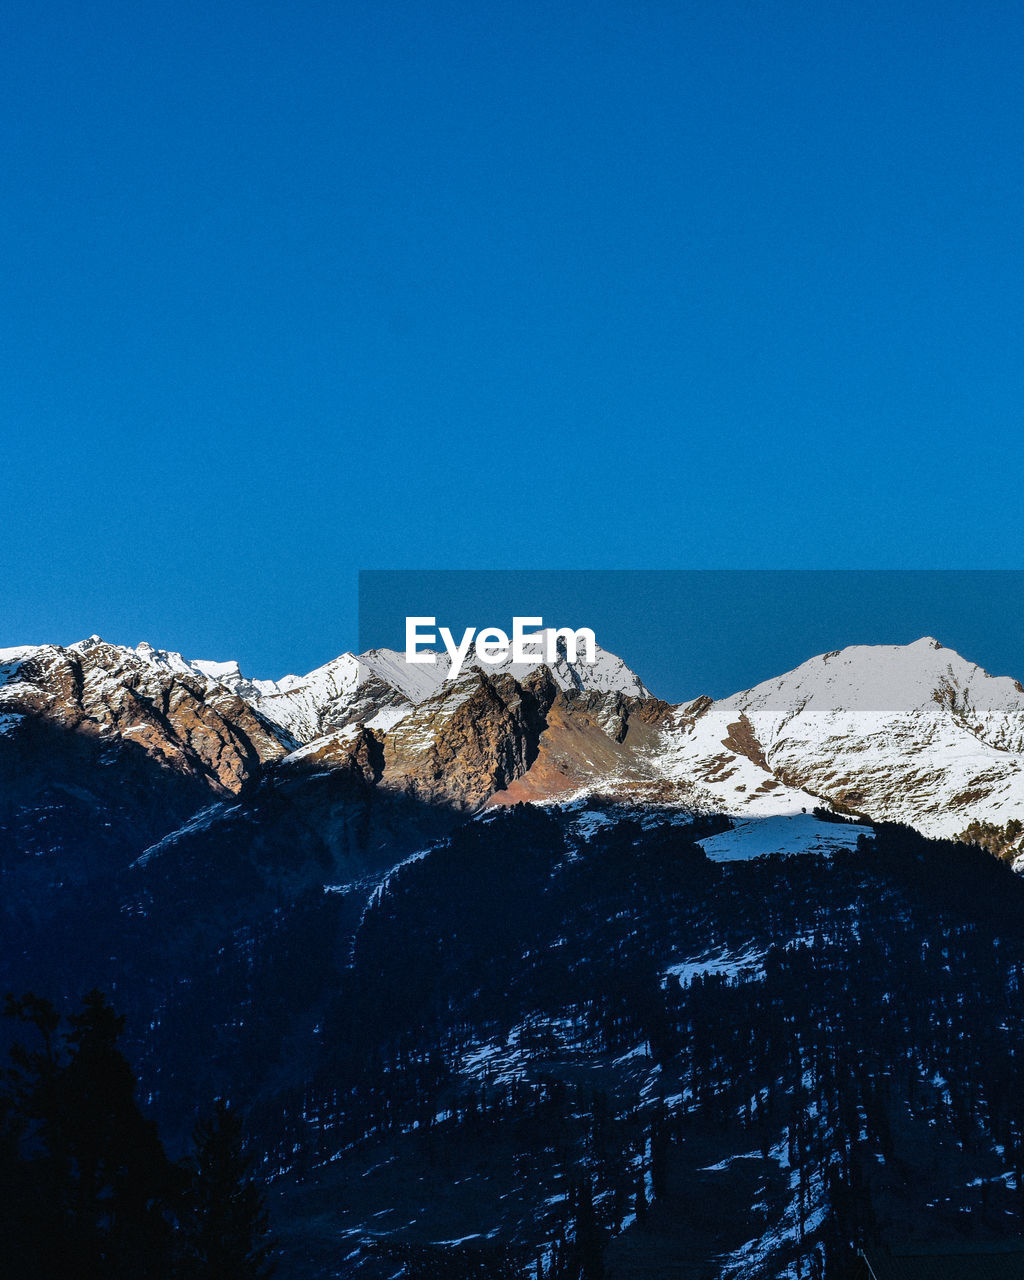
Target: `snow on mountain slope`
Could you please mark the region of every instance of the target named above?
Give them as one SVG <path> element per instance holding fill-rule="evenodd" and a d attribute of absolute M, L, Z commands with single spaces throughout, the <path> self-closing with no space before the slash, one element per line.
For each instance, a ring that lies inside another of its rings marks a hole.
<path fill-rule="evenodd" d="M 729 804 L 726 812 L 793 812 L 793 789 L 876 819 L 906 822 L 933 836 L 953 836 L 977 820 L 1000 824 L 1024 814 L 1024 691 L 1015 680 L 992 676 L 928 636 L 908 646 L 857 646 L 815 657 L 793 671 L 725 699 L 678 709 L 664 737 L 664 750 L 658 765 L 668 777 L 699 778 Z"/>
<path fill-rule="evenodd" d="M 300 743 L 306 743 L 356 720 L 364 721 L 374 727 L 384 728 L 411 709 L 412 703 L 400 688 L 390 681 L 380 679 L 372 667 L 350 653 L 346 653 L 305 676 L 287 675 L 277 682 L 267 681 L 255 682 L 248 697 L 267 718 L 280 725 Z"/>
<path fill-rule="evenodd" d="M 177 671 L 181 663 L 231 688 L 300 743 L 307 743 L 356 722 L 385 733 L 448 682 L 452 663 L 446 652 L 421 651 L 435 660 L 428 663 L 408 663 L 403 652 L 384 648 L 355 655 L 348 652 L 304 676 L 288 675 L 277 681 L 247 679 L 236 664 L 201 661 L 186 663 L 180 655 L 143 646 L 148 660 L 162 662 Z M 569 661 L 563 647 L 550 671 L 560 690 L 619 692 L 639 698 L 651 696 L 641 680 L 621 659 L 597 646 L 594 665 Z M 543 664 L 541 658 L 526 664 L 483 664 L 472 650 L 462 671 L 477 669 L 486 674 L 509 674 L 520 681 Z"/>
<path fill-rule="evenodd" d="M 19 671 L 23 663 L 35 655 L 39 646 L 23 646 L 15 648 L 0 649 L 0 737 L 10 733 L 25 719 L 21 711 L 15 709 Z"/>
<path fill-rule="evenodd" d="M 559 656 L 553 663 L 547 664 L 557 685 L 564 691 L 575 690 L 601 692 L 619 692 L 632 697 L 647 698 L 652 695 L 635 672 L 631 670 L 621 658 L 595 645 L 595 663 L 587 664 L 580 655 L 575 662 L 569 661 L 564 644 L 559 644 Z M 483 665 L 474 652 L 466 664 L 494 673 L 507 673 L 519 680 L 544 663 L 540 657 L 528 663 L 516 664 L 509 659 L 498 665 Z M 536 633 L 538 637 L 551 635 L 550 628 Z"/>
<path fill-rule="evenodd" d="M 777 778 L 757 751 L 747 752 L 746 743 L 734 736 L 737 716 L 727 704 L 704 700 L 676 709 L 662 728 L 660 744 L 653 749 L 651 762 L 659 777 L 677 787 L 680 804 L 708 812 L 765 817 L 808 812 L 822 801 L 801 787 Z"/>
<path fill-rule="evenodd" d="M 287 751 L 365 726 L 391 742 L 385 750 L 390 770 L 429 793 L 435 785 L 481 804 L 491 777 L 494 800 L 555 802 L 599 793 L 624 804 L 724 813 L 739 819 L 794 818 L 824 804 L 879 820 L 907 822 L 929 835 L 953 836 L 977 821 L 1001 826 L 1024 815 L 1024 690 L 1016 680 L 993 676 L 930 637 L 905 646 L 856 646 L 812 658 L 794 670 L 715 702 L 706 698 L 672 709 L 658 702 L 622 660 L 599 648 L 595 664 L 570 663 L 563 652 L 549 668 L 548 695 L 527 708 L 508 676 L 522 684 L 542 663 L 485 665 L 472 652 L 458 680 L 451 680 L 448 654 L 437 654 L 434 664 L 410 664 L 394 649 L 343 654 L 308 674 L 271 681 L 246 678 L 236 662 L 194 661 L 142 642 L 136 649 L 106 644 L 95 636 L 71 646 L 29 646 L 0 650 L 0 739 L 11 743 L 29 716 L 81 722 L 100 734 L 126 735 L 171 758 L 178 749 L 138 700 L 157 705 L 169 695 L 185 746 L 213 735 L 201 752 L 207 768 L 220 759 L 221 715 L 233 725 L 254 709 L 263 720 L 242 730 L 268 762 Z M 233 789 L 248 767 L 216 763 L 214 772 Z M 471 692 L 476 709 L 468 719 L 458 709 Z M 494 684 L 493 697 L 480 687 L 480 675 Z"/>
<path fill-rule="evenodd" d="M 435 693 L 447 678 L 450 665 L 446 655 L 441 655 L 441 660 L 435 665 L 423 665 L 407 663 L 404 652 L 384 648 L 371 650 L 359 655 L 358 660 L 378 678 L 395 687 L 413 704 L 418 704 Z"/>
<path fill-rule="evenodd" d="M 742 861 L 771 854 L 801 854 L 806 853 L 827 854 L 839 849 L 855 848 L 859 837 L 872 834 L 869 826 L 853 823 L 826 822 L 809 814 L 798 813 L 756 819 L 750 818 L 735 821 L 732 829 L 703 839 L 699 842 L 710 859 L 715 862 Z"/>
<path fill-rule="evenodd" d="M 0 686 L 13 679 L 17 672 L 22 662 L 37 652 L 39 646 L 22 646 L 12 648 L 0 649 Z"/>

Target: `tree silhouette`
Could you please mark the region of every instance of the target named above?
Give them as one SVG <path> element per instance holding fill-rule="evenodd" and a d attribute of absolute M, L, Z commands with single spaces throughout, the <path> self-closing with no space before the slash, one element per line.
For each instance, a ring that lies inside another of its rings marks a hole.
<path fill-rule="evenodd" d="M 274 1274 L 273 1246 L 268 1233 L 268 1220 L 262 1192 L 253 1179 L 253 1160 L 244 1145 L 241 1120 L 225 1101 L 219 1100 L 211 1117 L 196 1124 L 186 1224 L 191 1256 L 188 1274 L 199 1280 L 261 1280 Z"/>
<path fill-rule="evenodd" d="M 175 1170 L 165 1155 L 154 1125 L 143 1116 L 134 1100 L 135 1076 L 117 1045 L 124 1023 L 99 991 L 87 995 L 81 1012 L 68 1020 L 70 1030 L 60 1033 L 61 1018 L 51 1003 L 31 994 L 7 1001 L 6 1014 L 36 1028 L 42 1046 L 35 1050 L 16 1044 L 7 1076 L 3 1153 L 12 1189 L 2 1221 L 6 1255 L 18 1273 L 35 1277 L 156 1277 L 172 1274 L 172 1224 L 169 1211 L 176 1184 Z"/>

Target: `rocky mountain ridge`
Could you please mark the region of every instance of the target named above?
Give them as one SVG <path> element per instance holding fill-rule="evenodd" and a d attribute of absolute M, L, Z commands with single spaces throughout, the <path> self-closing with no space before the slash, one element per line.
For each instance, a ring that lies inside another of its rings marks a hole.
<path fill-rule="evenodd" d="M 323 791 L 325 775 L 357 773 L 370 788 L 457 815 L 522 801 L 569 805 L 586 798 L 630 809 L 657 806 L 751 820 L 793 816 L 819 808 L 914 826 L 929 836 L 951 836 L 973 828 L 1000 831 L 1024 816 L 1024 691 L 1016 680 L 991 675 L 930 637 L 905 646 L 857 646 L 813 658 L 790 672 L 727 698 L 672 706 L 656 699 L 622 660 L 599 649 L 597 662 L 488 668 L 473 657 L 456 680 L 447 679 L 444 654 L 433 666 L 409 664 L 394 650 L 344 654 L 307 675 L 273 681 L 250 679 L 233 663 L 194 661 L 144 643 L 133 649 L 92 638 L 77 644 L 0 651 L 0 768 L 7 777 L 0 830 L 25 832 L 34 824 L 52 831 L 58 848 L 63 827 L 90 822 L 114 833 L 126 824 L 151 847 L 207 805 L 269 787 Z M 31 847 L 52 847 L 33 834 Z"/>

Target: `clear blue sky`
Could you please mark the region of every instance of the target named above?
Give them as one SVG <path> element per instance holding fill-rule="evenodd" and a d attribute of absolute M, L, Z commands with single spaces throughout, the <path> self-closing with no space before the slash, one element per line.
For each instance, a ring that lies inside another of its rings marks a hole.
<path fill-rule="evenodd" d="M 386 3 L 11 2 L 0 20 L 0 425 L 4 460 L 0 645 L 101 634 L 216 658 L 236 656 L 257 675 L 307 668 L 356 643 L 356 571 L 361 568 L 1016 567 L 1021 564 L 1024 237 L 1021 232 L 1024 17 L 1011 3 L 640 2 Z"/>

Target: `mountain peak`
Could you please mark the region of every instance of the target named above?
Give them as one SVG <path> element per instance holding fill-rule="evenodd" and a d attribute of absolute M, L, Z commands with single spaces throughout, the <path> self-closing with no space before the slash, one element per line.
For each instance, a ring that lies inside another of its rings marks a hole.
<path fill-rule="evenodd" d="M 736 694 L 726 701 L 792 711 L 798 705 L 801 711 L 841 715 L 870 712 L 906 712 L 926 708 L 949 689 L 969 691 L 971 700 L 982 699 L 986 704 L 1015 701 L 1020 692 L 1014 679 L 992 676 L 977 665 L 931 637 L 923 637 L 908 645 L 855 645 L 810 658 L 793 669 Z"/>
<path fill-rule="evenodd" d="M 301 743 L 359 720 L 385 733 L 413 709 L 440 692 L 451 680 L 452 662 L 448 652 L 420 651 L 434 660 L 416 663 L 408 662 L 403 651 L 381 648 L 354 654 L 347 651 L 303 676 L 290 674 L 278 680 L 251 680 L 242 675 L 236 663 L 191 662 L 190 666 L 248 699 L 259 711 Z M 563 691 L 619 693 L 638 698 L 651 697 L 645 685 L 623 660 L 598 646 L 593 664 L 569 660 L 563 648 L 554 663 L 547 664 L 540 658 L 516 665 L 509 659 L 497 664 L 484 664 L 473 647 L 466 660 L 462 672 L 473 671 L 486 676 L 509 675 L 520 682 L 542 666 L 550 670 L 556 686 Z M 152 652 L 181 660 L 181 656 Z"/>
<path fill-rule="evenodd" d="M 664 803 L 754 818 L 809 811 L 824 802 L 880 820 L 906 822 L 930 834 L 955 835 L 977 822 L 1000 824 L 1024 816 L 1024 690 L 1013 678 L 992 675 L 930 635 L 905 644 L 855 645 L 812 657 L 789 671 L 718 701 L 704 699 L 674 710 L 654 701 L 643 682 L 621 659 L 598 646 L 593 664 L 570 659 L 564 649 L 551 661 L 485 663 L 471 650 L 457 681 L 448 652 L 434 653 L 432 663 L 409 663 L 402 652 L 385 648 L 343 653 L 307 674 L 260 681 L 244 676 L 237 661 L 191 660 L 142 640 L 133 648 L 110 644 L 94 635 L 67 647 L 44 645 L 0 650 L 0 735 L 10 744 L 30 716 L 43 714 L 78 733 L 139 745 L 231 790 L 280 753 L 362 726 L 380 743 L 395 733 L 411 778 L 413 748 L 428 750 L 449 723 L 481 742 L 499 721 L 504 727 L 491 744 L 533 771 L 519 789 L 531 798 L 580 791 L 607 792 L 630 804 Z M 137 705 L 140 698 L 162 708 L 172 690 L 181 731 L 169 735 L 161 719 Z M 236 724 L 254 748 L 223 753 L 235 730 L 223 731 L 220 722 Z M 521 726 L 511 709 L 522 698 L 537 714 Z M 524 733 L 530 759 L 516 755 Z M 188 755 L 201 737 L 208 745 Z"/>
<path fill-rule="evenodd" d="M 796 668 L 712 705 L 695 724 L 707 755 L 728 737 L 748 758 L 761 761 L 777 780 L 798 785 L 809 793 L 880 820 L 907 822 L 930 834 L 952 836 L 966 829 L 974 818 L 1001 824 L 1024 813 L 1024 691 L 1014 679 L 993 675 L 928 635 L 906 645 L 857 645 L 809 659 Z"/>

